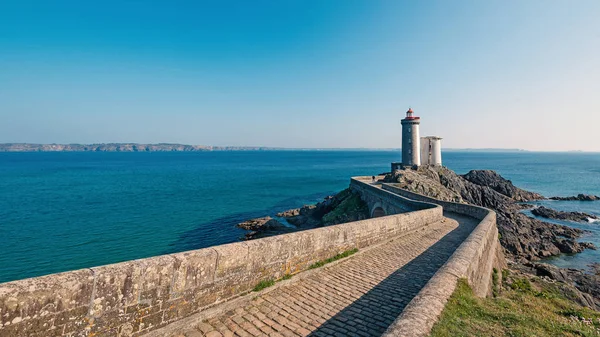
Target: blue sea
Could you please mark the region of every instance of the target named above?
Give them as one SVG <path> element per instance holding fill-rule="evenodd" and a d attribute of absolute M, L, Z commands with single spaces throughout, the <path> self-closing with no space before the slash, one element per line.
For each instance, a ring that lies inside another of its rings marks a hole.
<path fill-rule="evenodd" d="M 188 250 L 237 241 L 245 233 L 235 225 L 246 219 L 267 215 L 315 202 L 347 187 L 351 176 L 376 174 L 389 171 L 390 162 L 401 159 L 398 151 L 315 151 L 265 151 L 136 153 L 0 153 L 0 282 Z M 472 169 L 494 169 L 520 187 L 550 196 L 564 196 L 583 193 L 600 195 L 600 154 L 575 153 L 491 152 L 445 152 L 444 164 L 459 173 L 465 173 Z M 552 263 L 561 266 L 584 268 L 592 262 L 600 262 L 600 251 L 587 251 L 581 254 L 553 259 Z M 556 209 L 583 211 L 600 215 L 600 202 L 549 202 L 542 202 Z M 600 224 L 584 224 L 564 223 L 593 232 L 581 240 L 594 242 L 600 247 Z"/>

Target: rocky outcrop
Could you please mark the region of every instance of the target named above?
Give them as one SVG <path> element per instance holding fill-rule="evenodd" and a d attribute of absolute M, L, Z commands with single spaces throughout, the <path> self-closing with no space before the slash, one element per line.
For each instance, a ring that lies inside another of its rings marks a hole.
<path fill-rule="evenodd" d="M 278 221 L 268 216 L 267 217 L 252 219 L 238 224 L 237 227 L 250 231 L 251 232 L 246 233 L 244 239 L 248 240 L 263 237 L 276 235 L 285 233 L 290 231 L 290 229 Z"/>
<path fill-rule="evenodd" d="M 497 214 L 497 221 L 501 243 L 509 255 L 519 260 L 529 261 L 565 253 L 571 253 L 579 249 L 580 245 L 575 240 L 584 232 L 578 229 L 544 222 L 529 217 L 521 213 L 523 206 L 518 202 L 543 199 L 543 196 L 517 188 L 509 181 L 492 171 L 472 171 L 462 176 L 444 167 L 422 166 L 416 170 L 410 169 L 399 170 L 395 176 L 387 175 L 385 180 L 389 182 L 395 182 L 402 188 L 442 200 L 468 203 L 493 209 Z"/>
<path fill-rule="evenodd" d="M 419 170 L 406 169 L 401 171 L 400 175 L 392 176 L 387 174 L 384 180 L 385 182 L 396 183 L 398 187 L 417 193 L 445 201 L 458 202 L 464 202 L 460 191 L 465 189 L 464 185 L 460 181 L 450 180 L 442 172 L 446 169 L 442 168 L 437 169 L 421 167 Z M 453 186 L 453 188 L 448 188 L 443 184 L 448 184 Z"/>
<path fill-rule="evenodd" d="M 350 189 L 346 189 L 334 196 L 327 197 L 321 202 L 315 205 L 307 205 L 298 209 L 294 209 L 283 212 L 277 214 L 278 217 L 283 217 L 291 224 L 301 228 L 325 226 L 367 219 L 369 216 L 368 206 L 362 201 L 357 193 L 353 193 Z"/>
<path fill-rule="evenodd" d="M 362 220 L 369 218 L 369 210 L 368 206 L 361 198 L 359 194 L 354 192 L 350 189 L 346 189 L 338 194 L 330 200 L 328 208 L 331 209 L 323 215 L 321 219 L 321 223 L 326 226 Z"/>
<path fill-rule="evenodd" d="M 593 215 L 585 213 L 579 212 L 568 212 L 558 211 L 542 206 L 540 206 L 531 210 L 532 214 L 542 217 L 551 219 L 571 221 L 578 222 L 589 222 L 590 219 L 594 220 L 598 220 L 599 218 Z"/>
<path fill-rule="evenodd" d="M 245 235 L 244 239 L 249 240 L 269 236 L 332 225 L 366 219 L 369 217 L 368 206 L 363 202 L 358 194 L 346 189 L 333 196 L 325 197 L 323 201 L 313 205 L 306 205 L 300 208 L 284 211 L 276 214 L 277 217 L 285 219 L 288 223 L 294 227 L 284 225 L 280 222 L 269 217 L 254 219 L 238 224 L 238 227 L 251 231 Z"/>
<path fill-rule="evenodd" d="M 320 224 L 320 220 L 322 217 L 325 210 L 322 208 L 326 207 L 322 202 L 315 205 L 306 205 L 300 208 L 290 210 L 277 214 L 283 217 L 291 224 L 298 227 L 316 227 Z"/>
<path fill-rule="evenodd" d="M 552 200 L 569 201 L 596 201 L 600 200 L 599 196 L 592 195 L 578 194 L 577 196 L 561 197 L 554 197 L 548 198 Z"/>
<path fill-rule="evenodd" d="M 542 258 L 554 256 L 564 253 L 571 254 L 578 253 L 586 249 L 597 249 L 592 243 L 576 241 L 584 231 L 575 228 L 544 222 L 527 216 L 521 212 L 525 207 L 521 202 L 543 199 L 541 195 L 519 189 L 509 181 L 492 171 L 473 171 L 461 176 L 444 167 L 423 166 L 417 169 L 403 169 L 393 176 L 389 174 L 384 179 L 388 182 L 396 182 L 398 186 L 408 190 L 446 201 L 455 201 L 473 204 L 493 209 L 497 215 L 497 222 L 501 243 L 510 260 L 514 261 L 511 267 L 525 269 L 527 272 L 562 282 L 560 286 L 565 296 L 583 305 L 596 309 L 600 303 L 600 275 L 590 274 L 582 270 L 570 269 L 561 269 L 550 265 L 532 262 Z"/>
<path fill-rule="evenodd" d="M 514 186 L 510 180 L 506 180 L 493 170 L 474 170 L 462 176 L 465 179 L 480 186 L 486 186 L 501 194 L 519 202 L 522 202 L 545 199 L 541 194 L 536 193 L 523 190 Z"/>
<path fill-rule="evenodd" d="M 293 209 L 277 213 L 276 216 L 279 217 L 286 218 L 290 218 L 296 216 L 300 214 L 300 208 L 296 208 L 298 209 Z"/>
<path fill-rule="evenodd" d="M 275 220 L 268 216 L 267 217 L 252 219 L 238 224 L 237 226 L 244 229 L 249 230 L 253 230 L 268 229 L 281 227 L 283 226 L 279 221 Z"/>
<path fill-rule="evenodd" d="M 600 308 L 600 276 L 596 275 L 587 274 L 580 270 L 560 268 L 544 263 L 527 264 L 532 270 L 532 274 L 542 277 L 557 281 L 562 283 L 561 292 L 565 296 L 581 305 L 597 310 Z M 576 287 L 572 284 L 575 283 Z"/>
<path fill-rule="evenodd" d="M 596 250 L 595 244 L 588 242 L 582 242 L 580 243 L 576 241 L 567 239 L 557 238 L 553 242 L 559 249 L 563 253 L 572 254 L 579 253 L 586 249 Z"/>

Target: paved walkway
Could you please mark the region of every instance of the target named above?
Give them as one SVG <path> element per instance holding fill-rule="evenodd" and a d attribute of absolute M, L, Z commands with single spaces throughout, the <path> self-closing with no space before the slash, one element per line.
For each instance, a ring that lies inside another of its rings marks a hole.
<path fill-rule="evenodd" d="M 244 306 L 209 319 L 186 331 L 173 335 L 190 337 L 247 336 L 380 336 L 400 314 L 406 306 L 469 234 L 478 221 L 447 212 L 445 221 L 433 224 L 424 229 L 354 256 L 334 266 L 326 267 L 303 279 L 278 288 L 253 299 Z"/>

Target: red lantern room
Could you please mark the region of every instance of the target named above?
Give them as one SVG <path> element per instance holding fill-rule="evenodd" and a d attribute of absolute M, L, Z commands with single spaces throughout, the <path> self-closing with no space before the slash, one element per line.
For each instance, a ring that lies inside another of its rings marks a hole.
<path fill-rule="evenodd" d="M 406 118 L 407 120 L 420 119 L 420 117 L 417 117 L 412 114 L 414 113 L 412 109 L 413 108 L 409 108 L 407 112 L 406 113 Z"/>

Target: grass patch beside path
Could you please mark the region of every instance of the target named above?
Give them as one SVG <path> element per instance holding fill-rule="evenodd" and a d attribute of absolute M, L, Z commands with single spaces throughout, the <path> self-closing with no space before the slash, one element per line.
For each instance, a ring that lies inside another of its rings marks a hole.
<path fill-rule="evenodd" d="M 254 292 L 257 292 L 274 285 L 278 282 L 291 279 L 294 276 L 290 274 L 285 274 L 283 277 L 277 280 L 272 279 L 260 281 L 253 289 Z"/>
<path fill-rule="evenodd" d="M 271 279 L 269 280 L 264 280 L 259 282 L 253 289 L 254 292 L 257 292 L 269 287 L 273 286 L 275 284 L 275 280 Z"/>
<path fill-rule="evenodd" d="M 345 251 L 342 253 L 338 254 L 331 258 L 317 262 L 311 265 L 310 265 L 308 269 L 314 269 L 337 260 L 347 257 L 356 253 L 359 250 L 356 248 L 354 249 Z M 254 292 L 257 292 L 269 287 L 273 286 L 277 282 L 290 279 L 294 276 L 290 274 L 285 274 L 282 278 L 277 280 L 271 279 L 260 281 L 253 289 Z"/>
<path fill-rule="evenodd" d="M 600 313 L 580 306 L 562 296 L 556 285 L 534 278 L 531 283 L 528 278 L 509 278 L 509 285 L 498 294 L 496 298 L 477 298 L 464 278 L 459 280 L 457 287 L 447 304 L 440 319 L 433 328 L 431 337 L 446 336 L 600 336 Z"/>
<path fill-rule="evenodd" d="M 358 250 L 357 248 L 353 248 L 355 249 L 345 251 L 342 253 L 338 254 L 331 258 L 325 260 L 319 261 L 309 266 L 309 269 L 313 269 L 318 268 L 324 266 L 324 265 L 335 261 L 352 255 L 359 251 Z"/>

